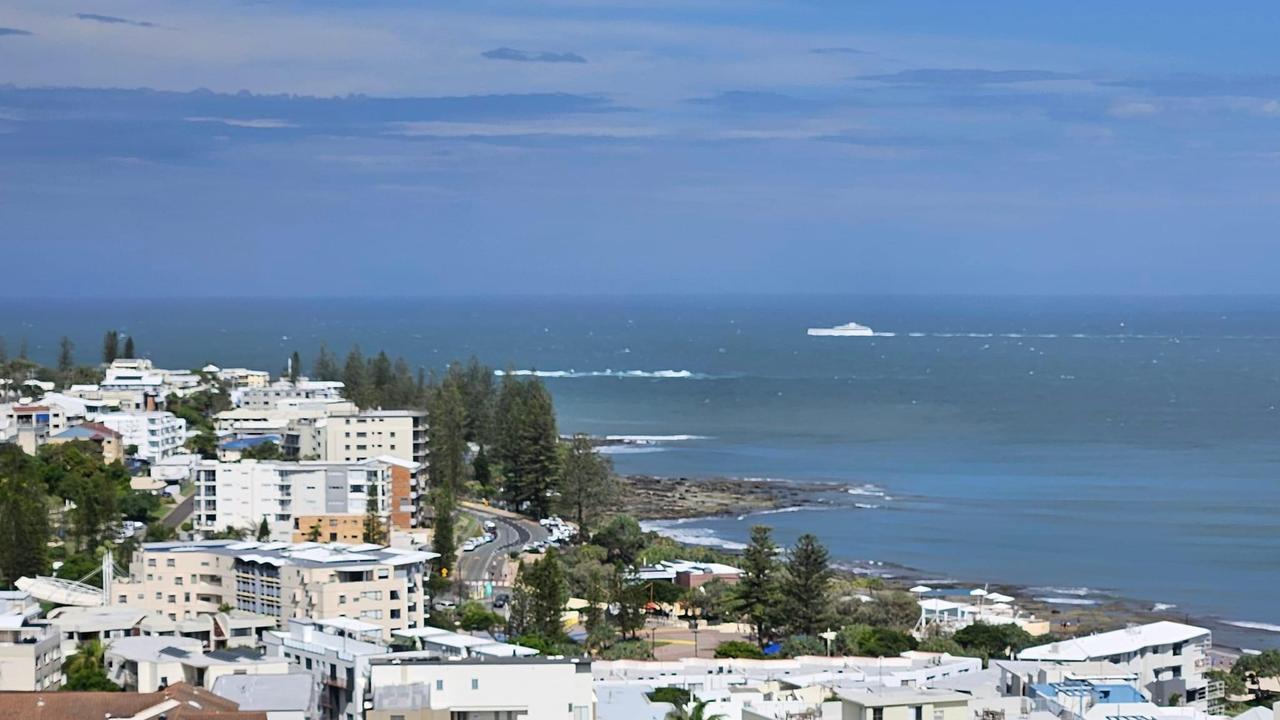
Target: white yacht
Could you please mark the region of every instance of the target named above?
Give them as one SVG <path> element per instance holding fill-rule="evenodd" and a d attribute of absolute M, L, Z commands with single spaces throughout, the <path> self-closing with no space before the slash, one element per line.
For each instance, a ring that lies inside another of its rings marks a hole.
<path fill-rule="evenodd" d="M 809 328 L 806 333 L 811 336 L 842 336 L 869 337 L 875 334 L 871 328 L 854 322 L 849 323 L 828 328 Z"/>

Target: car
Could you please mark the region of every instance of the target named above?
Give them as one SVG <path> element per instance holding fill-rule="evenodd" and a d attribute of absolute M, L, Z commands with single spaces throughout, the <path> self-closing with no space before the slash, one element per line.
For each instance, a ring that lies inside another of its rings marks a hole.
<path fill-rule="evenodd" d="M 492 606 L 495 609 L 500 609 L 506 606 L 509 601 L 509 596 L 506 594 L 500 594 L 493 599 Z"/>
<path fill-rule="evenodd" d="M 483 526 L 485 530 L 491 531 L 495 530 L 497 526 L 495 522 L 490 520 L 484 522 Z"/>
<path fill-rule="evenodd" d="M 437 610 L 453 609 L 457 606 L 454 601 L 447 599 L 442 599 L 435 602 L 432 607 Z"/>

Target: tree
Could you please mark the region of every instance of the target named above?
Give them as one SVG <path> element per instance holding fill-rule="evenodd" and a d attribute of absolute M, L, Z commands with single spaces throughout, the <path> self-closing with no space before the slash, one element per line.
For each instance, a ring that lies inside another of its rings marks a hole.
<path fill-rule="evenodd" d="M 494 406 L 496 398 L 493 369 L 482 364 L 474 355 L 465 365 L 451 364 L 447 372 L 456 378 L 462 397 L 466 418 L 466 441 L 476 443 L 482 448 L 492 443 Z"/>
<path fill-rule="evenodd" d="M 437 569 L 441 571 L 441 576 L 452 570 L 456 561 L 457 550 L 455 517 L 456 509 L 456 498 L 450 488 L 440 485 L 431 491 L 431 503 L 434 515 L 433 521 L 432 550 L 440 556 L 435 561 Z"/>
<path fill-rule="evenodd" d="M 149 492 L 131 490 L 122 494 L 118 503 L 118 508 L 122 516 L 126 519 L 145 523 L 151 519 L 152 514 L 159 510 L 161 503 L 160 497 Z"/>
<path fill-rule="evenodd" d="M 763 659 L 766 657 L 762 650 L 756 645 L 747 641 L 737 640 L 722 642 L 715 649 L 714 658 L 721 658 Z"/>
<path fill-rule="evenodd" d="M 549 515 L 551 498 L 549 497 L 558 468 L 558 440 L 553 402 L 544 385 L 536 378 L 515 379 L 508 373 L 500 387 L 497 405 L 495 455 L 502 464 L 505 495 L 514 507 L 540 518 Z"/>
<path fill-rule="evenodd" d="M 488 457 L 484 446 L 480 446 L 472 461 L 472 478 L 476 482 L 483 488 L 488 489 L 492 482 L 492 473 Z"/>
<path fill-rule="evenodd" d="M 321 536 L 322 531 L 320 523 L 317 519 L 309 528 L 307 535 L 307 540 L 310 542 L 318 542 Z"/>
<path fill-rule="evenodd" d="M 327 381 L 338 381 L 341 377 L 342 373 L 339 368 L 336 360 L 325 344 L 322 343 L 312 369 L 312 375 L 316 380 Z"/>
<path fill-rule="evenodd" d="M 683 599 L 686 606 L 701 618 L 720 618 L 726 607 L 726 603 L 730 593 L 730 586 L 721 579 L 717 578 L 688 590 Z"/>
<path fill-rule="evenodd" d="M 630 581 L 619 566 L 615 566 L 613 572 L 610 612 L 615 612 L 614 621 L 623 637 L 636 638 L 639 631 L 645 626 L 645 609 L 649 597 L 644 584 Z"/>
<path fill-rule="evenodd" d="M 67 678 L 61 689 L 65 691 L 121 691 L 120 687 L 110 681 L 105 672 L 104 649 L 100 641 L 95 639 L 83 643 L 77 652 L 65 661 L 63 670 Z"/>
<path fill-rule="evenodd" d="M 743 572 L 734 594 L 734 608 L 751 623 L 758 644 L 762 648 L 773 635 L 779 597 L 778 580 L 779 568 L 775 556 L 777 548 L 772 539 L 770 527 L 762 525 L 752 526 L 750 542 L 743 554 L 742 565 Z"/>
<path fill-rule="evenodd" d="M 561 619 L 564 606 L 568 599 L 568 589 L 559 555 L 555 549 L 551 549 L 542 558 L 531 563 L 522 563 L 518 571 L 512 606 L 512 634 L 519 635 L 532 634 L 553 642 L 559 642 L 565 636 Z"/>
<path fill-rule="evenodd" d="M 503 618 L 495 613 L 487 609 L 483 604 L 473 601 L 463 603 L 458 614 L 462 629 L 468 631 L 479 631 L 486 632 L 503 624 Z"/>
<path fill-rule="evenodd" d="M 974 623 L 956 632 L 952 637 L 956 642 L 970 652 L 986 658 L 1007 658 L 1032 644 L 1034 640 L 1026 631 L 1015 625 L 991 625 L 983 623 Z"/>
<path fill-rule="evenodd" d="M 271 532 L 267 517 L 264 515 L 257 527 L 255 537 L 257 541 L 262 542 L 269 540 Z"/>
<path fill-rule="evenodd" d="M 665 720 L 725 720 L 726 716 L 718 713 L 714 714 L 708 714 L 707 707 L 711 701 L 702 700 L 696 702 L 691 706 L 686 705 L 677 707 L 670 711 L 665 716 Z"/>
<path fill-rule="evenodd" d="M 66 335 L 60 338 L 59 348 L 58 363 L 57 368 L 60 373 L 66 373 L 72 370 L 74 366 L 74 358 L 73 354 L 74 346 L 72 342 Z"/>
<path fill-rule="evenodd" d="M 299 352 L 295 350 L 290 357 L 288 372 L 288 378 L 292 384 L 297 385 L 301 374 L 301 360 Z"/>
<path fill-rule="evenodd" d="M 368 380 L 371 384 L 380 403 L 386 392 L 392 386 L 393 378 L 393 372 L 392 363 L 385 351 L 380 351 L 369 364 L 369 376 Z"/>
<path fill-rule="evenodd" d="M 137 356 L 134 337 L 131 334 L 126 336 L 123 351 L 123 357 L 128 358 L 136 358 Z"/>
<path fill-rule="evenodd" d="M 559 479 L 559 499 L 562 511 L 574 518 L 584 538 L 604 510 L 612 505 L 616 492 L 611 462 L 596 451 L 588 436 L 577 433 L 569 443 L 562 445 Z"/>
<path fill-rule="evenodd" d="M 353 346 L 346 358 L 342 376 L 345 397 L 360 407 L 366 407 L 368 403 L 368 392 L 366 386 L 366 364 L 363 356 L 358 346 Z"/>
<path fill-rule="evenodd" d="M 115 330 L 109 330 L 104 334 L 102 353 L 102 362 L 109 366 L 119 355 L 120 348 L 119 343 L 119 333 Z"/>
<path fill-rule="evenodd" d="M 907 651 L 917 649 L 918 644 L 914 637 L 904 631 L 888 628 L 859 625 L 846 625 L 840 629 L 835 642 L 838 649 L 845 654 L 872 657 L 896 657 Z"/>
<path fill-rule="evenodd" d="M 202 430 L 190 437 L 185 444 L 186 448 L 197 454 L 204 459 L 217 459 L 217 437 L 212 431 Z"/>
<path fill-rule="evenodd" d="M 282 456 L 282 452 L 280 447 L 275 441 L 267 440 L 267 441 L 253 445 L 243 450 L 240 455 L 241 459 L 264 460 L 279 460 Z"/>
<path fill-rule="evenodd" d="M 24 576 L 35 576 L 47 572 L 48 513 L 45 496 L 45 488 L 37 470 L 35 461 L 14 444 L 0 444 L 0 586 L 7 586 Z"/>
<path fill-rule="evenodd" d="M 830 567 L 828 550 L 813 535 L 806 533 L 799 538 L 790 553 L 782 581 L 782 598 L 789 628 L 793 633 L 814 636 L 825 630 L 831 614 L 830 585 L 833 573 Z"/>
<path fill-rule="evenodd" d="M 446 377 L 443 382 L 430 388 L 429 413 L 431 428 L 428 439 L 431 462 L 431 479 L 434 486 L 446 488 L 456 495 L 465 485 L 466 467 L 465 413 L 458 384 Z"/>
<path fill-rule="evenodd" d="M 628 566 L 634 565 L 637 557 L 644 548 L 647 542 L 645 535 L 638 522 L 628 515 L 619 515 L 614 517 L 594 535 L 592 542 L 606 550 L 606 560 Z"/>
<path fill-rule="evenodd" d="M 378 500 L 371 487 L 366 505 L 366 513 L 364 521 L 363 542 L 372 544 L 383 545 L 388 542 L 386 527 L 379 512 Z"/>

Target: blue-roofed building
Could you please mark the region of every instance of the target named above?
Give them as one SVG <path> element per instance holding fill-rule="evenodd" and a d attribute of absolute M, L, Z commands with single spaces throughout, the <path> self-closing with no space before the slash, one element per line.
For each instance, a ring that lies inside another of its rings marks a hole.
<path fill-rule="evenodd" d="M 268 434 L 259 436 L 241 437 L 225 440 L 218 445 L 218 459 L 224 462 L 234 462 L 240 460 L 244 451 L 264 445 L 268 443 L 273 443 L 278 447 L 282 445 L 283 437 L 277 434 Z"/>
<path fill-rule="evenodd" d="M 1037 683 L 1030 686 L 1032 700 L 1036 710 L 1050 712 L 1060 717 L 1071 716 L 1083 718 L 1094 706 L 1108 704 L 1144 704 L 1150 701 L 1135 685 L 1112 682 L 1097 682 L 1085 679 L 1066 679 L 1059 682 Z"/>

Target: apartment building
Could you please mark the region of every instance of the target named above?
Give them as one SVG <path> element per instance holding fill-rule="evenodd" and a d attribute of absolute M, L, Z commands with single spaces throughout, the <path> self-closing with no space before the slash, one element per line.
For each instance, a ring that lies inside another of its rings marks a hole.
<path fill-rule="evenodd" d="M 186 421 L 168 412 L 157 411 L 134 413 L 113 413 L 100 416 L 100 423 L 119 433 L 125 447 L 132 446 L 136 448 L 136 457 L 147 462 L 153 462 L 181 452 L 186 438 Z"/>
<path fill-rule="evenodd" d="M 842 689 L 835 691 L 842 704 L 841 719 L 846 720 L 970 720 L 969 695 L 951 690 L 906 688 Z"/>
<path fill-rule="evenodd" d="M 39 622 L 40 610 L 39 602 L 24 591 L 0 591 L 0 691 L 42 691 L 60 688 L 63 682 L 62 667 L 63 657 L 57 629 Z"/>
<path fill-rule="evenodd" d="M 427 415 L 425 411 L 409 410 L 370 410 L 357 413 L 332 415 L 324 427 L 324 459 L 331 461 L 356 462 L 383 455 L 387 455 L 425 467 L 427 462 Z"/>
<path fill-rule="evenodd" d="M 239 408 L 255 410 L 269 410 L 291 406 L 300 402 L 331 401 L 343 401 L 342 392 L 345 384 L 337 381 L 318 381 L 301 378 L 295 383 L 283 378 L 267 385 L 246 387 L 232 393 L 232 401 Z"/>
<path fill-rule="evenodd" d="M 111 585 L 114 604 L 161 611 L 175 618 L 216 612 L 223 605 L 276 618 L 282 623 L 292 618 L 351 617 L 378 625 L 388 641 L 393 630 L 423 626 L 428 612 L 424 583 L 436 553 L 364 545 L 210 540 L 191 542 L 145 543 L 131 558 L 129 578 L 119 578 Z"/>
<path fill-rule="evenodd" d="M 1165 704 L 1175 693 L 1185 704 L 1204 709 L 1220 704 L 1222 696 L 1221 684 L 1210 683 L 1203 673 L 1211 668 L 1208 653 L 1212 646 L 1211 630 L 1166 620 L 1109 632 L 1071 639 L 1025 649 L 1017 655 L 1020 660 L 1051 662 L 1087 662 L 1108 661 L 1138 678 L 1138 686 L 1158 704 Z"/>
<path fill-rule="evenodd" d="M 324 720 L 356 720 L 362 717 L 362 704 L 368 684 L 370 659 L 390 653 L 390 648 L 382 642 L 381 628 L 377 625 L 348 618 L 332 618 L 309 620 L 290 620 L 286 630 L 268 632 L 264 637 L 267 656 L 285 658 L 312 675 L 318 691 L 320 716 Z"/>
<path fill-rule="evenodd" d="M 63 431 L 70 425 L 63 409 L 55 404 L 14 404 L 6 406 L 4 424 L 8 429 L 9 438 L 29 454 L 35 454 L 40 446 L 44 445 L 50 437 Z"/>
<path fill-rule="evenodd" d="M 151 693 L 180 682 L 211 689 L 217 678 L 228 675 L 284 675 L 291 671 L 289 663 L 282 658 L 260 658 L 253 649 L 218 650 L 205 652 L 199 640 L 179 637 L 147 637 L 131 636 L 112 640 L 104 650 L 104 663 L 108 678 L 128 692 Z"/>
<path fill-rule="evenodd" d="M 61 606 L 49 611 L 47 618 L 60 633 L 64 658 L 73 655 L 79 645 L 95 640 L 106 644 L 117 638 L 133 636 L 153 637 L 180 637 L 198 640 L 206 650 L 212 650 L 256 646 L 265 632 L 278 626 L 277 618 L 236 610 L 189 617 L 171 617 L 167 613 L 126 606 L 113 605 L 109 606 Z"/>
<path fill-rule="evenodd" d="M 291 542 L 299 530 L 305 536 L 317 521 L 321 523 L 321 530 L 316 539 L 334 542 L 350 539 L 360 542 L 371 498 L 384 527 L 390 519 L 392 505 L 391 490 L 392 464 L 375 460 L 358 463 L 288 462 L 243 460 L 233 463 L 205 460 L 195 466 L 196 493 L 192 521 L 196 530 L 210 532 L 229 527 L 255 530 L 266 517 L 271 540 Z M 358 524 L 361 532 L 359 537 L 332 535 L 328 519 Z"/>
<path fill-rule="evenodd" d="M 532 657 L 518 658 L 475 657 L 449 660 L 419 657 L 398 653 L 370 659 L 371 701 L 365 711 L 365 720 L 512 720 L 523 717 L 545 720 L 592 720 L 595 716 L 595 698 L 590 661 L 585 659 Z"/>

